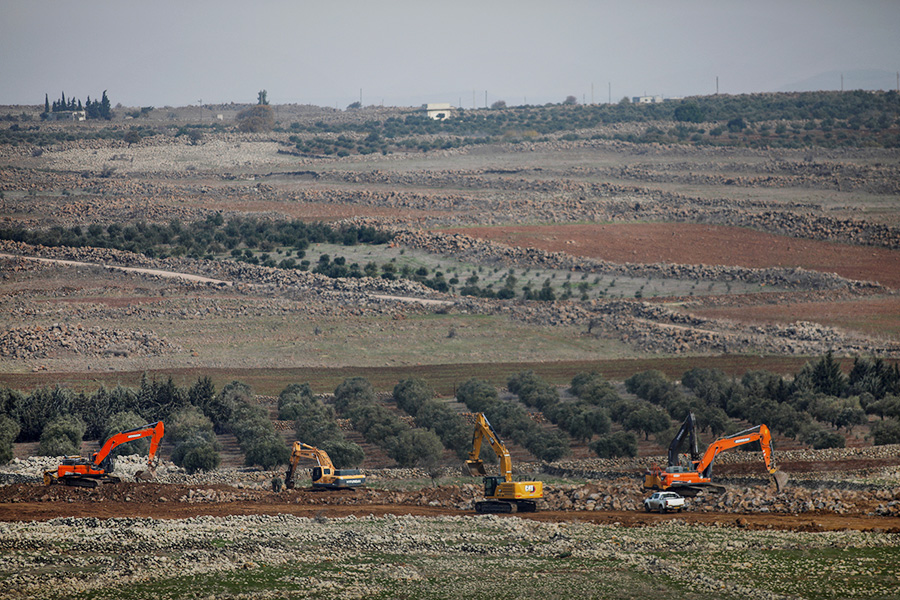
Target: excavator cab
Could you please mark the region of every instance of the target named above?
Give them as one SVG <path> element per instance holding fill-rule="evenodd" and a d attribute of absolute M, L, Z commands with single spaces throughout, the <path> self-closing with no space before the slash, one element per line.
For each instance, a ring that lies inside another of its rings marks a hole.
<path fill-rule="evenodd" d="M 484 486 L 484 494 L 486 498 L 494 497 L 498 486 L 503 482 L 503 478 L 498 476 L 485 476 L 483 480 Z"/>

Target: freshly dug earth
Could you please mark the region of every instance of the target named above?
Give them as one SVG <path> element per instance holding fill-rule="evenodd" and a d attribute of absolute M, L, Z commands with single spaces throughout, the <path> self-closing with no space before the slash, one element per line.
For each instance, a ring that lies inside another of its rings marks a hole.
<path fill-rule="evenodd" d="M 45 487 L 39 484 L 16 484 L 0 487 L 0 521 L 44 521 L 67 517 L 93 517 L 97 518 L 142 517 L 161 519 L 181 519 L 200 516 L 259 515 L 287 514 L 312 518 L 376 515 L 448 516 L 474 514 L 472 509 L 448 508 L 448 504 L 461 503 L 464 507 L 467 494 L 457 486 L 424 489 L 418 492 L 401 492 L 372 489 L 348 491 L 326 491 L 292 490 L 277 493 L 255 489 L 244 489 L 223 485 L 193 486 L 170 484 L 124 482 L 104 485 L 94 490 L 61 486 Z M 546 510 L 533 513 L 520 513 L 514 516 L 544 522 L 587 522 L 601 524 L 617 524 L 630 527 L 651 525 L 676 518 L 690 524 L 712 524 L 752 529 L 767 529 L 801 531 L 831 531 L 852 530 L 900 533 L 900 521 L 895 517 L 875 516 L 862 507 L 853 514 L 835 514 L 823 510 L 796 514 L 779 513 L 685 512 L 676 515 L 649 513 L 632 510 Z"/>
<path fill-rule="evenodd" d="M 740 266 L 752 268 L 796 267 L 825 272 L 833 272 L 848 279 L 874 281 L 891 288 L 900 289 L 900 250 L 894 250 L 793 238 L 735 227 L 677 223 L 517 226 L 477 227 L 446 230 L 513 246 L 532 247 L 553 252 L 560 252 L 620 263 L 667 263 Z"/>

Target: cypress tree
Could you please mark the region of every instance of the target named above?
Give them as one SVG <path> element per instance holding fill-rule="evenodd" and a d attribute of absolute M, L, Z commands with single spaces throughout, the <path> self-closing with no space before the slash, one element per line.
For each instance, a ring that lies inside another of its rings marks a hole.
<path fill-rule="evenodd" d="M 50 111 L 50 106 L 49 101 L 48 94 L 45 93 L 45 102 L 44 113 L 49 113 Z"/>
<path fill-rule="evenodd" d="M 100 104 L 100 108 L 99 112 L 102 119 L 110 120 L 112 117 L 109 98 L 108 99 L 106 90 L 104 90 Z"/>

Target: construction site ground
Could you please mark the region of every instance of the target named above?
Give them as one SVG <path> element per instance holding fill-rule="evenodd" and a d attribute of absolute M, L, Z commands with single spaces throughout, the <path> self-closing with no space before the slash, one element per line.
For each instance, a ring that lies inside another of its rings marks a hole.
<path fill-rule="evenodd" d="M 377 491 L 317 492 L 296 490 L 277 493 L 261 491 L 248 493 L 253 499 L 216 503 L 191 503 L 172 501 L 173 497 L 189 494 L 191 490 L 234 491 L 228 486 L 191 486 L 144 483 L 122 483 L 103 486 L 96 491 L 59 487 L 50 490 L 38 484 L 17 484 L 0 489 L 0 521 L 46 521 L 65 517 L 100 518 L 144 517 L 158 519 L 182 519 L 199 516 L 262 515 L 286 514 L 308 518 L 327 517 L 406 515 L 427 517 L 473 515 L 474 511 L 387 502 L 395 493 Z M 628 511 L 545 511 L 508 515 L 510 518 L 520 518 L 546 522 L 583 522 L 631 527 L 652 526 L 667 520 L 677 520 L 692 524 L 716 525 L 755 529 L 799 531 L 835 531 L 852 530 L 900 533 L 900 520 L 896 517 L 880 517 L 863 514 L 841 515 L 825 513 L 783 514 L 764 514 L 702 513 L 689 511 L 663 514 Z"/>

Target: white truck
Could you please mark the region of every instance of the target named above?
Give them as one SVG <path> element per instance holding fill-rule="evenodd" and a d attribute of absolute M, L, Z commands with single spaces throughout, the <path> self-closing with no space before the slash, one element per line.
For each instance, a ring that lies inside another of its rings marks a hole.
<path fill-rule="evenodd" d="M 667 491 L 659 491 L 644 500 L 644 509 L 648 512 L 655 510 L 662 513 L 672 510 L 679 512 L 685 508 L 685 500 L 678 493 Z"/>

